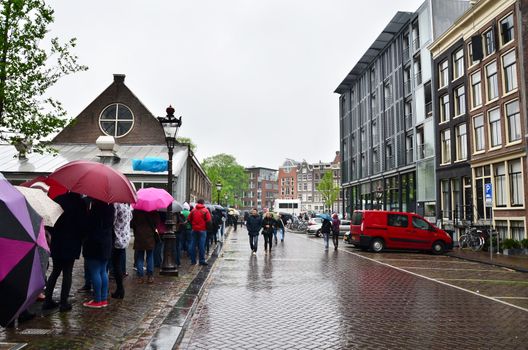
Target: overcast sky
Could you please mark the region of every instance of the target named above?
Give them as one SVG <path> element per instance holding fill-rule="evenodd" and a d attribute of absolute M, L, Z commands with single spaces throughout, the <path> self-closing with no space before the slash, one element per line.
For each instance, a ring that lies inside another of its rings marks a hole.
<path fill-rule="evenodd" d="M 419 0 L 188 0 L 184 1 L 108 0 L 74 1 L 54 0 L 48 3 L 55 9 L 55 21 L 50 28 L 51 34 L 64 40 L 74 36 L 79 40 L 75 51 L 80 61 L 90 69 L 62 79 L 50 92 L 63 103 L 70 117 L 75 117 L 112 82 L 114 73 L 126 75 L 125 83 L 155 116 L 165 115 L 165 108 L 171 103 L 184 120 L 178 136 L 190 137 L 197 146 L 198 160 L 220 153 L 232 154 L 241 165 L 278 168 L 286 157 L 310 162 L 331 161 L 339 148 L 338 95 L 333 92 L 397 11 L 415 11 L 423 1 Z"/>

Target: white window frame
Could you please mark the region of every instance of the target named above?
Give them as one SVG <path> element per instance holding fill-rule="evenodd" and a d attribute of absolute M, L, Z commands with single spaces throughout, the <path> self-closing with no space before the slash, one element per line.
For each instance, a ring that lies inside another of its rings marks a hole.
<path fill-rule="evenodd" d="M 461 49 L 460 49 L 454 53 L 453 58 L 453 81 L 459 78 L 464 75 L 464 51 L 462 47 Z"/>
<path fill-rule="evenodd" d="M 482 114 L 474 117 L 472 122 L 473 128 L 473 137 L 474 153 L 480 153 L 485 151 L 486 144 L 485 143 L 485 122 L 484 117 Z M 479 122 L 477 127 L 476 119 L 479 118 Z M 478 146 L 480 145 L 482 146 L 479 150 Z"/>
<path fill-rule="evenodd" d="M 522 134 L 520 114 L 520 107 L 519 100 L 514 100 L 507 102 L 504 106 L 504 112 L 506 125 L 507 137 L 507 142 L 510 144 L 514 143 L 518 143 L 522 141 Z M 515 104 L 517 105 L 516 112 L 512 113 L 508 111 L 508 107 Z M 515 139 L 512 139 L 512 133 L 513 131 L 517 132 Z M 511 123 L 513 118 L 513 124 Z"/>
<path fill-rule="evenodd" d="M 448 60 L 446 59 L 439 64 L 439 88 L 442 88 L 447 86 L 449 82 L 448 65 Z"/>
<path fill-rule="evenodd" d="M 449 94 L 445 94 L 441 96 L 440 97 L 440 123 L 444 123 L 449 121 L 450 119 L 450 111 Z"/>
<path fill-rule="evenodd" d="M 508 52 L 501 57 L 502 69 L 502 79 L 503 93 L 506 94 L 512 93 L 518 89 L 518 75 L 517 66 L 516 53 L 515 49 Z M 508 60 L 508 62 L 505 61 Z"/>
<path fill-rule="evenodd" d="M 454 92 L 454 110 L 455 108 L 454 114 L 455 114 L 454 118 L 458 117 L 465 114 L 466 112 L 466 99 L 465 86 L 461 85 L 455 89 Z"/>
<path fill-rule="evenodd" d="M 467 124 L 465 123 L 461 123 L 463 124 L 460 124 L 455 127 L 456 147 L 456 161 L 462 161 L 467 160 L 467 154 L 468 156 L 467 147 Z M 463 134 L 462 132 L 463 129 Z"/>
<path fill-rule="evenodd" d="M 482 106 L 483 99 L 482 98 L 482 80 L 481 71 L 479 70 L 471 74 L 470 80 L 471 86 L 471 109 L 474 109 L 479 107 Z M 478 80 L 477 82 L 477 78 L 478 76 Z"/>
<path fill-rule="evenodd" d="M 513 16 L 513 12 L 511 12 L 505 16 L 499 21 L 499 25 L 500 39 L 499 39 L 501 47 L 502 47 L 514 41 L 515 39 L 515 24 Z M 512 27 L 510 27 L 512 31 L 511 39 L 509 41 L 505 42 L 504 43 L 503 23 L 504 22 L 509 18 L 507 17 L 511 17 Z"/>
<path fill-rule="evenodd" d="M 498 76 L 497 63 L 498 62 L 494 61 L 485 66 L 486 86 L 486 98 L 487 102 L 490 102 L 495 100 L 499 97 L 498 80 Z M 494 67 L 494 73 L 490 75 L 490 70 L 488 70 L 492 67 Z M 490 93 L 492 90 L 495 93 L 494 96 L 491 96 Z M 491 90 L 490 88 L 492 84 L 494 88 L 495 89 Z"/>
<path fill-rule="evenodd" d="M 441 163 L 442 165 L 451 163 L 451 130 L 448 128 L 441 131 Z"/>
<path fill-rule="evenodd" d="M 487 112 L 488 116 L 488 120 L 489 140 L 490 149 L 500 148 L 502 145 L 502 141 L 501 118 L 501 112 L 499 108 L 495 108 Z"/>

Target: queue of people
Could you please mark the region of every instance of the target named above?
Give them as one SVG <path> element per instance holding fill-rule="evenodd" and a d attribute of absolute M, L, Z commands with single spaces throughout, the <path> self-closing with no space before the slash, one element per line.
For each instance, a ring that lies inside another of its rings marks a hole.
<path fill-rule="evenodd" d="M 107 307 L 109 297 L 122 300 L 125 296 L 125 289 L 123 281 L 126 276 L 126 250 L 133 236 L 135 281 L 139 284 L 154 284 L 155 259 L 162 259 L 162 255 L 156 256 L 156 245 L 161 245 L 159 252 L 163 251 L 162 235 L 167 231 L 164 222 L 167 215 L 163 212 L 132 209 L 130 204 L 118 203 L 110 204 L 71 192 L 54 198 L 64 211 L 53 228 L 49 226 L 52 269 L 46 284 L 42 310 L 52 310 L 58 308 L 60 312 L 67 312 L 73 308 L 69 300 L 74 263 L 82 256 L 84 257 L 85 283 L 77 292 L 90 292 L 93 296 L 83 303 L 84 307 L 95 309 Z M 209 210 L 201 198 L 194 207 L 184 202 L 182 212 L 173 213 L 177 240 L 174 254 L 178 267 L 180 263 L 180 253 L 187 255 L 192 264 L 207 265 L 206 256 L 211 246 L 221 240 L 220 228 L 223 224 L 223 213 L 220 209 Z M 59 301 L 53 300 L 53 294 L 58 278 L 62 273 L 62 283 Z M 109 291 L 109 274 L 115 279 L 115 291 Z"/>

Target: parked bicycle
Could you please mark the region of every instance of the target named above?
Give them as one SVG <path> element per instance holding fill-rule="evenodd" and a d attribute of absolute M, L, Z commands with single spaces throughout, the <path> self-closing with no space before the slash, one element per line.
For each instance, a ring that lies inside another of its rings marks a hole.
<path fill-rule="evenodd" d="M 481 230 L 474 227 L 469 227 L 459 238 L 459 245 L 461 249 L 468 247 L 474 251 L 479 251 L 483 248 L 486 241 L 486 237 L 485 233 Z"/>

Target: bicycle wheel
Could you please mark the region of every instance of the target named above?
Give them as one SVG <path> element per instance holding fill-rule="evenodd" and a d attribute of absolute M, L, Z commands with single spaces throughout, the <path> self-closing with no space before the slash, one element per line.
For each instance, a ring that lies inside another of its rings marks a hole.
<path fill-rule="evenodd" d="M 484 241 L 482 236 L 478 235 L 473 235 L 471 239 L 471 249 L 474 251 L 479 251 L 483 248 L 484 244 Z"/>
<path fill-rule="evenodd" d="M 459 240 L 459 248 L 462 249 L 466 247 L 469 247 L 469 235 L 464 233 L 465 234 L 460 235 Z"/>

